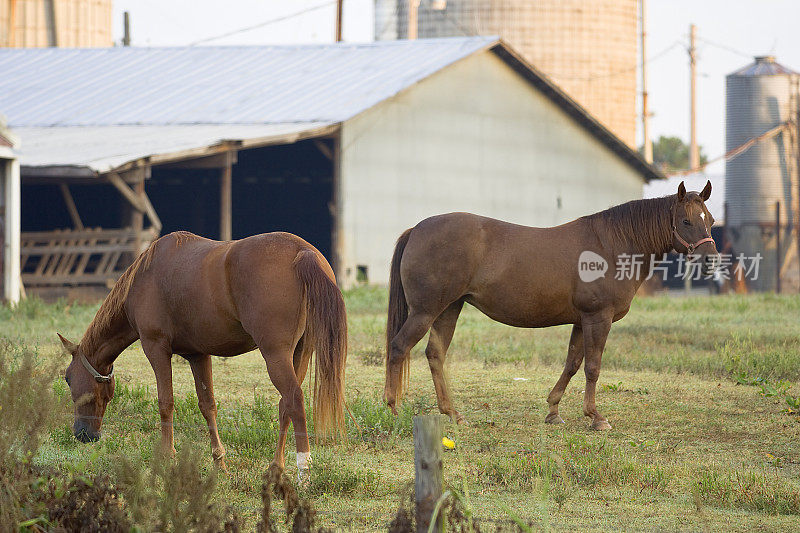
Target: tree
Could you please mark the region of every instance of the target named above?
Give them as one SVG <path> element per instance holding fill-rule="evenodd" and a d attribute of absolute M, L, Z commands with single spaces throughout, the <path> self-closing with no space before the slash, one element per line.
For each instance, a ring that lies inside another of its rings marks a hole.
<path fill-rule="evenodd" d="M 653 164 L 665 172 L 670 172 L 688 169 L 689 163 L 689 146 L 676 136 L 660 136 L 658 140 L 653 143 Z M 703 153 L 702 147 L 698 147 L 701 164 L 705 164 L 708 160 L 707 156 Z M 643 153 L 643 146 L 638 152 Z"/>

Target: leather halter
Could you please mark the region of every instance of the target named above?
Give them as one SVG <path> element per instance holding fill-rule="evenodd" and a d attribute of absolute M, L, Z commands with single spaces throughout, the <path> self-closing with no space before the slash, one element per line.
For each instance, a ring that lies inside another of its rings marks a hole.
<path fill-rule="evenodd" d="M 86 358 L 82 353 L 80 356 L 80 358 L 83 365 L 85 367 L 98 383 L 108 383 L 112 381 L 113 377 L 113 366 L 112 364 L 111 372 L 107 375 L 103 375 L 93 368 Z"/>
<path fill-rule="evenodd" d="M 707 242 L 715 244 L 715 242 L 710 235 L 699 240 L 693 243 L 688 242 L 678 233 L 675 221 L 675 212 L 673 208 L 672 225 L 673 233 L 675 237 L 679 243 L 686 247 L 688 255 L 692 255 L 697 248 L 701 245 Z"/>

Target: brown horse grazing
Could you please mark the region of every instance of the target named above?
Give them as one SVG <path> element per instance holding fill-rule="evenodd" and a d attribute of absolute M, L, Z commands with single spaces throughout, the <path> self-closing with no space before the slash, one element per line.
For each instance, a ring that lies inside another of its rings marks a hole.
<path fill-rule="evenodd" d="M 550 408 L 547 423 L 563 423 L 557 408 L 567 385 L 585 358 L 586 387 L 583 410 L 595 429 L 610 429 L 610 425 L 595 407 L 595 393 L 604 346 L 612 323 L 626 315 L 636 291 L 651 270 L 653 253 L 659 257 L 673 249 L 681 253 L 700 254 L 706 269 L 715 266 L 718 255 L 709 231 L 713 220 L 704 203 L 712 194 L 709 181 L 701 193 L 687 192 L 681 182 L 677 195 L 629 202 L 551 229 L 527 227 L 465 213 L 455 213 L 431 217 L 403 233 L 397 242 L 391 267 L 387 336 L 386 377 L 384 400 L 393 411 L 407 384 L 410 349 L 431 329 L 426 351 L 440 411 L 461 422 L 462 416 L 453 408 L 442 365 L 464 302 L 471 304 L 493 319 L 512 326 L 534 328 L 573 323 L 565 369 L 548 398 Z M 641 268 L 627 276 L 617 261 L 637 257 Z"/>
<path fill-rule="evenodd" d="M 295 235 L 284 233 L 261 234 L 237 241 L 219 242 L 178 231 L 156 240 L 120 277 L 77 346 L 58 335 L 73 358 L 65 374 L 75 405 L 74 436 L 84 442 L 98 440 L 104 411 L 114 392 L 113 363 L 124 349 L 138 339 L 155 373 L 164 450 L 174 453 L 173 416 L 172 354 L 182 355 L 191 365 L 201 412 L 208 423 L 213 459 L 223 468 L 225 449 L 218 436 L 210 354 L 227 358 L 260 348 L 271 380 L 282 396 L 279 404 L 280 429 L 274 464 L 283 468 L 287 427 L 291 420 L 295 432 L 299 475 L 302 479 L 309 467 L 309 448 L 302 385 L 313 351 L 317 354 L 313 405 L 316 434 L 341 431 L 347 332 L 345 306 L 329 263 L 313 246 Z"/>

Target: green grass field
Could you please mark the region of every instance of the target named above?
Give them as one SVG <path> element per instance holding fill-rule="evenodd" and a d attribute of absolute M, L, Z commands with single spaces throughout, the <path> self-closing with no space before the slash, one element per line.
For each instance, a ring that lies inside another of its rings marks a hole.
<path fill-rule="evenodd" d="M 457 447 L 445 454 L 445 481 L 466 495 L 473 512 L 486 522 L 507 517 L 509 510 L 538 529 L 571 530 L 800 530 L 800 417 L 790 411 L 790 401 L 800 395 L 800 297 L 759 295 L 704 298 L 646 297 L 636 299 L 628 316 L 613 326 L 604 357 L 597 404 L 614 428 L 604 433 L 592 432 L 582 414 L 583 374 L 576 374 L 561 404 L 562 426 L 545 426 L 546 396 L 558 377 L 565 357 L 569 326 L 527 331 L 499 325 L 469 307 L 462 315 L 446 362 L 455 405 L 468 420 L 465 426 L 444 425 Z M 421 342 L 413 352 L 410 389 L 397 419 L 381 404 L 386 290 L 366 288 L 346 293 L 351 342 L 347 368 L 347 400 L 359 427 L 348 420 L 348 442 L 312 447 L 315 471 L 306 495 L 317 509 L 318 525 L 344 530 L 386 530 L 413 478 L 412 416 L 416 413 L 436 413 L 435 397 Z M 221 474 L 214 497 L 235 507 L 252 530 L 259 519 L 261 481 L 275 451 L 278 397 L 258 352 L 213 363 L 221 436 L 226 446 L 229 474 Z M 154 376 L 137 342 L 122 354 L 115 366 L 117 393 L 106 414 L 102 441 L 85 446 L 72 439 L 70 406 L 64 401 L 34 461 L 72 474 L 107 471 L 121 454 L 135 462 L 150 461 L 159 438 Z M 9 340 L 11 358 L 32 350 L 44 369 L 51 360 L 69 361 L 60 351 L 55 331 L 77 342 L 98 307 L 27 301 L 14 310 L 0 308 L 0 336 Z M 176 356 L 173 367 L 176 396 L 176 448 L 208 447 L 206 427 L 197 407 L 189 365 Z M 295 475 L 293 444 L 290 437 L 287 458 L 289 474 Z M 53 376 L 57 393 L 66 398 L 66 388 L 60 376 Z M 199 461 L 203 473 L 213 468 L 209 452 Z"/>

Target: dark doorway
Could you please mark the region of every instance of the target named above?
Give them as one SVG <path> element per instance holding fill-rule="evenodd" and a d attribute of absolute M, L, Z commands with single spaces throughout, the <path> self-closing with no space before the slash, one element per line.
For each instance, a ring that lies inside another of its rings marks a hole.
<path fill-rule="evenodd" d="M 220 190 L 220 169 L 198 169 L 159 167 L 152 167 L 151 178 L 145 182 L 145 190 L 163 225 L 161 233 L 165 234 L 176 231 L 185 230 L 212 239 L 218 239 L 220 234 L 220 206 L 219 200 Z"/>
<path fill-rule="evenodd" d="M 307 140 L 288 145 L 272 146 L 241 151 L 238 155 L 238 162 L 233 168 L 233 238 L 241 238 L 255 234 L 274 231 L 287 231 L 300 236 L 316 247 L 331 261 L 331 250 L 333 190 L 333 163 L 321 150 L 332 152 L 332 142 L 328 140 Z"/>
<path fill-rule="evenodd" d="M 321 139 L 238 151 L 232 174 L 232 231 L 234 240 L 257 234 L 276 231 L 287 231 L 300 236 L 318 248 L 331 261 L 331 238 L 333 227 L 331 208 L 333 200 L 333 163 L 322 150 L 332 153 L 332 140 Z M 146 191 L 163 224 L 162 234 L 184 229 L 217 240 L 220 234 L 220 191 L 221 169 L 178 168 L 174 167 L 152 167 L 151 177 L 146 183 Z"/>
<path fill-rule="evenodd" d="M 47 231 L 62 228 L 74 228 L 59 184 L 27 184 L 23 182 L 21 192 L 21 228 L 23 232 Z M 127 204 L 117 189 L 106 183 L 92 184 L 69 185 L 69 190 L 73 198 L 82 223 L 87 228 L 99 227 L 108 228 L 121 228 L 121 217 L 123 202 Z"/>

